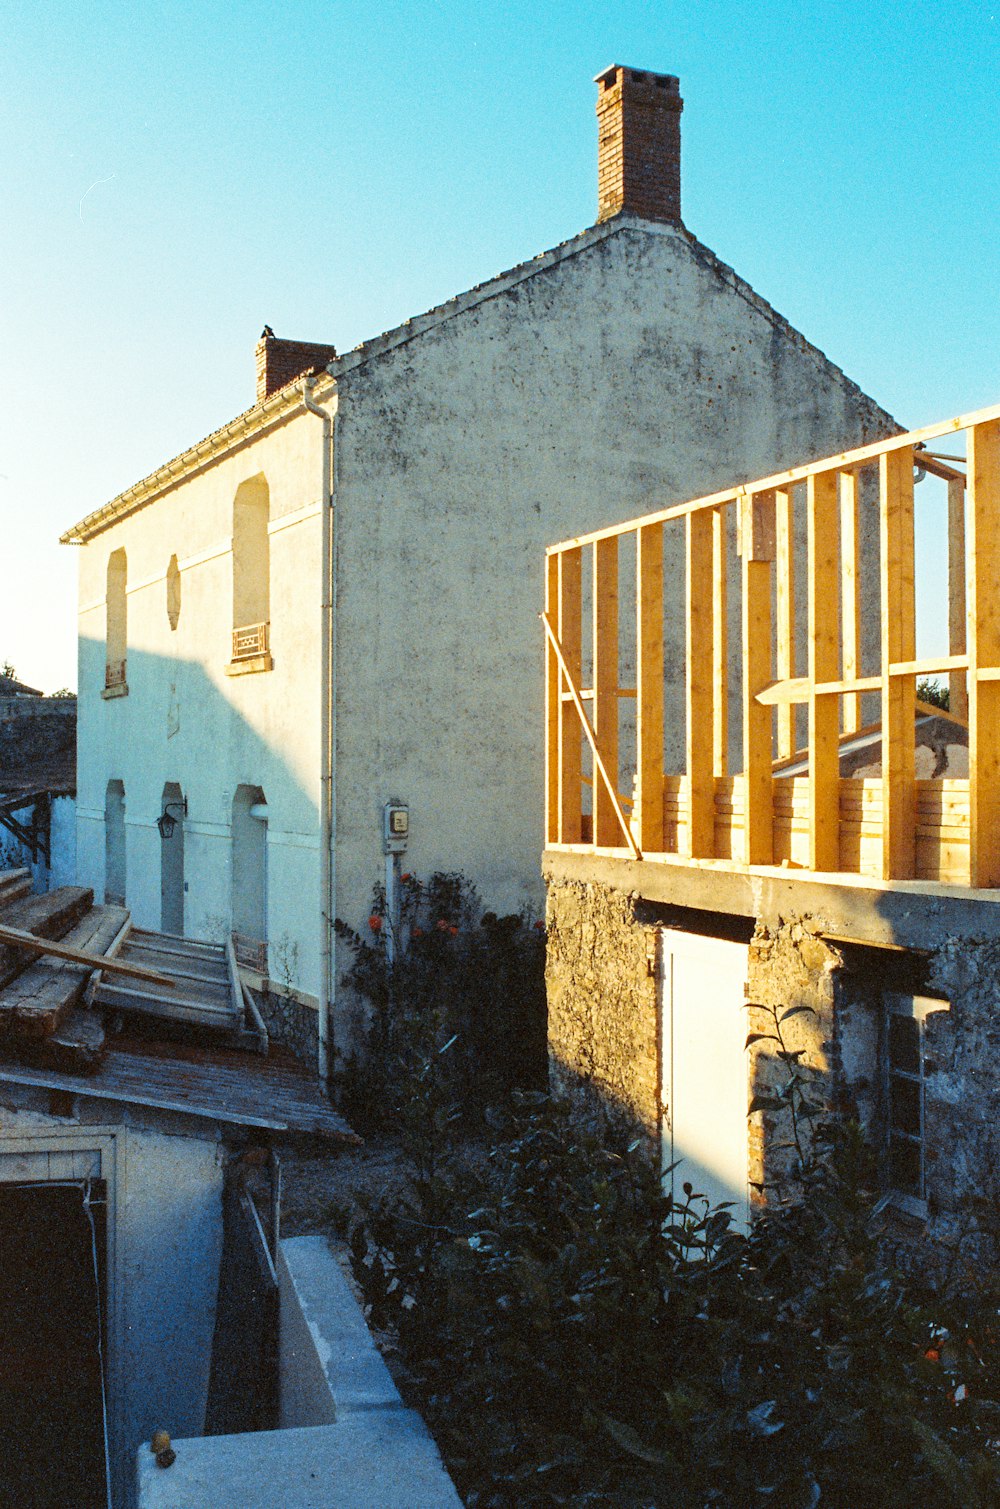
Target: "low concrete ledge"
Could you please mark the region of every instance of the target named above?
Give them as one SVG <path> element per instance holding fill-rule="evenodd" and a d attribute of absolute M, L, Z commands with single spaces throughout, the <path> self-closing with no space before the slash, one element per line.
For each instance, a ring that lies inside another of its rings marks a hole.
<path fill-rule="evenodd" d="M 138 1509 L 463 1509 L 422 1417 L 405 1407 L 373 1340 L 347 1277 L 322 1236 L 305 1236 L 281 1242 L 278 1267 L 281 1302 L 281 1430 L 259 1433 L 174 1440 L 175 1462 L 160 1469 L 147 1444 L 137 1452 Z"/>

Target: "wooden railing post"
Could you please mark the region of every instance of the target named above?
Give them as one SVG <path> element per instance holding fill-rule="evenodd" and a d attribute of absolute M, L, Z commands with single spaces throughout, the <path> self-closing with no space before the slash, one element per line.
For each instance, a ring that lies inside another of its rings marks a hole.
<path fill-rule="evenodd" d="M 643 853 L 663 851 L 664 842 L 663 761 L 664 739 L 663 582 L 663 524 L 653 524 L 637 529 L 636 586 L 637 627 L 636 640 L 636 751 L 637 767 L 635 817 L 638 844 Z"/>
<path fill-rule="evenodd" d="M 882 727 L 882 878 L 912 878 L 915 868 L 915 680 L 908 676 L 891 675 L 892 664 L 915 659 L 914 531 L 913 448 L 907 447 L 885 453 L 880 457 L 881 623 Z"/>
<path fill-rule="evenodd" d="M 749 864 L 771 864 L 773 859 L 773 782 L 772 709 L 757 700 L 757 694 L 771 682 L 771 569 L 775 553 L 775 494 L 771 492 L 741 494 L 740 502 L 743 678 L 743 761 L 745 862 Z"/>
<path fill-rule="evenodd" d="M 859 505 L 860 478 L 857 471 L 842 473 L 840 504 L 842 676 L 844 680 L 854 680 L 861 676 L 861 623 Z M 843 700 L 843 730 L 845 734 L 856 732 L 862 727 L 861 710 L 861 693 L 845 693 Z"/>
<path fill-rule="evenodd" d="M 714 756 L 713 679 L 707 672 L 714 663 L 714 607 L 712 514 L 703 510 L 686 517 L 686 768 L 688 784 L 688 837 L 687 852 L 690 857 L 713 857 L 715 850 L 715 791 Z"/>
<path fill-rule="evenodd" d="M 795 676 L 796 654 L 794 535 L 793 491 L 789 488 L 775 493 L 776 536 L 775 543 L 776 574 L 775 591 L 776 622 L 775 633 L 776 664 L 775 673 L 778 680 L 788 680 Z M 777 754 L 779 759 L 790 757 L 796 749 L 795 727 L 796 709 L 794 704 L 785 701 L 777 707 Z"/>
<path fill-rule="evenodd" d="M 809 697 L 808 702 L 809 795 L 808 817 L 810 868 L 817 871 L 836 871 L 840 869 L 839 770 L 839 697 L 832 693 L 816 695 L 816 682 L 837 681 L 839 672 L 838 593 L 838 473 L 822 472 L 810 476 L 807 482 L 807 537 L 808 583 L 807 626 Z"/>
<path fill-rule="evenodd" d="M 970 882 L 975 888 L 1000 886 L 1000 637 L 997 576 L 1000 556 L 1000 419 L 973 426 L 968 433 L 968 509 L 966 521 L 967 572 L 966 576 L 969 721 Z"/>
<path fill-rule="evenodd" d="M 545 643 L 545 695 L 546 717 L 545 758 L 545 835 L 547 846 L 560 842 L 561 776 L 559 762 L 561 715 L 561 675 L 554 649 L 546 636 Z M 558 635 L 559 567 L 559 553 L 551 553 L 546 556 L 545 577 L 545 613 Z"/>
<path fill-rule="evenodd" d="M 724 507 L 712 509 L 713 651 L 712 658 L 713 710 L 713 769 L 716 777 L 727 777 L 729 769 L 729 724 L 728 720 L 729 674 L 727 513 Z"/>
<path fill-rule="evenodd" d="M 559 843 L 580 843 L 582 838 L 582 732 L 576 710 L 563 683 L 564 678 L 560 678 L 559 757 L 560 782 Z M 579 686 L 582 661 L 582 550 L 578 547 L 561 551 L 558 556 L 558 617 L 556 629 L 569 672 Z"/>
<path fill-rule="evenodd" d="M 594 542 L 593 551 L 593 727 L 601 757 L 612 781 L 618 786 L 619 754 L 619 698 L 618 539 L 613 537 Z M 622 841 L 618 821 L 609 792 L 594 773 L 594 844 L 613 847 Z"/>
<path fill-rule="evenodd" d="M 966 571 L 965 548 L 965 478 L 955 477 L 948 481 L 948 555 L 949 655 L 960 655 L 966 652 Z M 952 671 L 949 675 L 949 711 L 961 719 L 967 719 L 969 708 L 967 675 L 961 671 Z"/>

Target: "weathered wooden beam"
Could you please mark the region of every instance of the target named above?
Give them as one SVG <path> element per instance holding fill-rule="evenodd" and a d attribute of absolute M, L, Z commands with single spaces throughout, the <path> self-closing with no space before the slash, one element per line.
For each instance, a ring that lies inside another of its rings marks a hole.
<path fill-rule="evenodd" d="M 911 879 L 915 870 L 915 681 L 905 677 L 893 677 L 891 665 L 915 658 L 914 536 L 913 451 L 909 448 L 890 450 L 880 458 L 882 737 L 882 879 Z"/>
<path fill-rule="evenodd" d="M 836 871 L 840 869 L 839 768 L 839 700 L 836 693 L 819 693 L 817 683 L 836 680 L 839 671 L 838 600 L 838 492 L 836 471 L 814 473 L 807 481 L 807 543 L 808 579 L 807 626 L 808 671 L 811 692 L 808 703 L 809 791 L 809 868 L 819 871 Z"/>
<path fill-rule="evenodd" d="M 968 503 L 966 517 L 966 567 L 969 722 L 970 880 L 972 887 L 1000 887 L 1000 681 L 982 673 L 1000 668 L 1000 613 L 997 602 L 997 585 L 1000 562 L 1000 419 L 972 427 L 968 434 Z"/>
<path fill-rule="evenodd" d="M 74 948 L 46 939 L 39 938 L 30 933 L 14 928 L 0 926 L 0 941 L 11 944 L 39 955 L 44 955 L 101 970 L 105 973 L 116 973 L 130 976 L 168 988 L 172 988 L 172 982 L 168 976 L 143 966 Z"/>
<path fill-rule="evenodd" d="M 559 756 L 560 736 L 560 700 L 561 684 L 558 663 L 551 646 L 546 638 L 545 643 L 545 840 L 547 845 L 559 842 L 560 782 Z M 547 555 L 546 560 L 545 587 L 545 613 L 553 623 L 558 621 L 558 555 Z"/>
<path fill-rule="evenodd" d="M 793 493 L 791 488 L 777 491 L 775 495 L 775 662 L 775 674 L 780 682 L 795 679 L 796 652 L 794 504 Z M 796 747 L 794 706 L 780 705 L 777 720 L 777 754 L 779 759 L 790 756 Z"/>

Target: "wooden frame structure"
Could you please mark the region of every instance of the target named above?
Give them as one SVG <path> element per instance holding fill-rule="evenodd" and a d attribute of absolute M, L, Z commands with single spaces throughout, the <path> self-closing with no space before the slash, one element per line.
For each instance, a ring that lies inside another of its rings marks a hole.
<path fill-rule="evenodd" d="M 993 888 L 1000 884 L 1000 404 L 562 542 L 546 551 L 546 847 L 650 859 L 679 858 L 745 867 L 779 865 L 814 871 Z M 914 485 L 929 473 L 947 484 L 948 655 L 916 657 Z M 917 679 L 946 677 L 951 719 L 968 727 L 969 779 L 917 780 L 915 767 L 916 714 L 937 711 L 916 700 Z M 841 778 L 843 743 L 881 732 L 881 777 Z M 684 723 L 682 770 L 665 771 L 665 731 Z M 877 512 L 879 545 L 861 543 Z M 742 714 L 741 738 L 730 734 L 730 713 Z M 797 760 L 808 765 L 807 776 L 782 773 Z M 678 618 L 683 615 L 683 657 L 677 653 Z M 934 447 L 944 436 L 953 441 L 945 455 Z"/>

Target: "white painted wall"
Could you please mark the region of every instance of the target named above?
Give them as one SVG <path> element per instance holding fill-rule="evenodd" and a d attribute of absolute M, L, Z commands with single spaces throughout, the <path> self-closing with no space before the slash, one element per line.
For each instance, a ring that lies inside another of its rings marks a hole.
<path fill-rule="evenodd" d="M 112 1469 L 118 1509 L 130 1509 L 135 1500 L 133 1467 L 137 1446 L 161 1426 L 176 1435 L 199 1434 L 204 1425 L 222 1243 L 222 1149 L 215 1133 L 183 1137 L 117 1123 L 87 1125 L 43 1113 L 44 1092 L 4 1083 L 0 1103 L 0 1181 L 103 1178 L 108 1186 L 108 1367 Z"/>
<path fill-rule="evenodd" d="M 381 870 L 381 807 L 390 796 L 410 803 L 412 839 L 405 866 L 420 874 L 461 868 L 497 911 L 541 904 L 542 790 L 542 570 L 544 546 L 560 538 L 876 438 L 892 421 L 683 230 L 619 218 L 355 355 L 337 360 L 336 481 L 337 511 L 336 914 L 362 926 Z M 164 781 L 178 781 L 190 802 L 185 831 L 186 929 L 191 936 L 221 937 L 230 923 L 232 797 L 240 783 L 261 787 L 267 795 L 267 912 L 272 955 L 283 952 L 293 983 L 315 996 L 319 986 L 318 861 L 321 424 L 301 410 L 275 429 L 224 456 L 93 538 L 80 552 L 79 875 L 102 891 L 104 796 L 109 777 L 125 781 L 129 903 L 140 926 L 159 923 L 160 841 L 154 825 Z M 264 476 L 269 490 L 273 671 L 227 679 L 233 599 L 233 505 L 239 486 Z M 106 567 L 119 546 L 128 556 L 128 697 L 103 701 Z M 167 570 L 178 555 L 181 607 L 177 630 L 168 625 Z M 668 622 L 668 665 L 680 656 L 681 613 Z"/>

